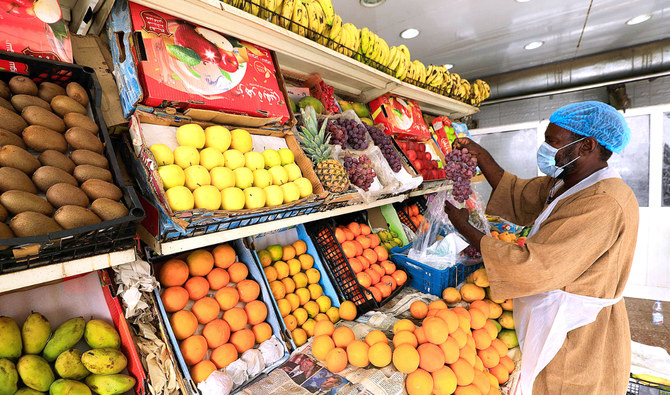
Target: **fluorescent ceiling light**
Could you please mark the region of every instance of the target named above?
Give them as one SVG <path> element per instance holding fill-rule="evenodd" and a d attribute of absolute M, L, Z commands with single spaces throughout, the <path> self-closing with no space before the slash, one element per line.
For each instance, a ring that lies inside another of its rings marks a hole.
<path fill-rule="evenodd" d="M 387 0 L 360 0 L 360 4 L 364 7 L 373 8 L 371 7 L 376 7 L 384 3 Z"/>
<path fill-rule="evenodd" d="M 626 22 L 627 25 L 634 25 L 642 23 L 647 21 L 652 18 L 652 14 L 644 14 L 632 18 L 627 21 Z"/>
<path fill-rule="evenodd" d="M 516 2 L 521 3 L 525 3 L 531 1 L 529 0 L 515 0 Z"/>
<path fill-rule="evenodd" d="M 443 65 L 445 66 L 444 67 L 448 70 L 452 69 L 454 66 L 453 64 L 447 63 Z"/>
<path fill-rule="evenodd" d="M 416 37 L 420 34 L 419 30 L 412 28 L 411 28 L 403 30 L 400 34 L 400 36 L 405 39 L 411 39 Z"/>
<path fill-rule="evenodd" d="M 542 41 L 534 41 L 529 43 L 524 46 L 524 49 L 528 50 L 532 50 L 540 47 L 545 43 Z"/>

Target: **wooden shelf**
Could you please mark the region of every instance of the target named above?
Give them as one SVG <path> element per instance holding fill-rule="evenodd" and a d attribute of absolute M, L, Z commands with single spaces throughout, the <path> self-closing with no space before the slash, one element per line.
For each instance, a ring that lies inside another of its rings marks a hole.
<path fill-rule="evenodd" d="M 362 101 L 366 102 L 385 93 L 392 93 L 417 101 L 423 111 L 435 114 L 458 118 L 478 112 L 478 108 L 401 81 L 382 72 L 274 24 L 217 0 L 132 0 L 135 2 L 223 33 L 231 35 L 239 39 L 260 45 L 276 52 L 281 68 L 288 71 L 304 74 L 318 73 L 328 84 L 333 86 L 337 93 L 355 97 Z"/>

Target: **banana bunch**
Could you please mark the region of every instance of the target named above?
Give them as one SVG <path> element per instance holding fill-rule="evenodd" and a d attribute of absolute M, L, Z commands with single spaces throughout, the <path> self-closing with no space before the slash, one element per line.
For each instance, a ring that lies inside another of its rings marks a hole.
<path fill-rule="evenodd" d="M 259 4 L 261 0 L 244 0 L 240 1 L 235 2 L 242 3 L 242 5 L 237 7 L 243 9 L 244 11 L 252 14 L 258 16 L 260 15 L 260 9 Z"/>
<path fill-rule="evenodd" d="M 429 89 L 435 91 L 439 93 L 448 92 L 451 87 L 451 77 L 449 71 L 443 66 L 430 65 L 427 69 L 427 76 L 424 82 L 429 85 Z"/>
<path fill-rule="evenodd" d="M 272 23 L 279 24 L 274 21 L 278 18 L 272 13 L 281 13 L 282 0 L 258 0 L 262 8 L 261 8 L 259 17 L 266 20 L 272 15 L 273 18 Z"/>
<path fill-rule="evenodd" d="M 339 15 L 335 14 L 332 22 L 328 29 L 327 34 L 323 34 L 330 39 L 327 43 L 328 48 L 338 51 L 339 46 L 338 44 L 342 34 L 342 20 Z"/>
<path fill-rule="evenodd" d="M 306 8 L 309 22 L 308 23 L 309 30 L 308 34 L 308 38 L 317 41 L 326 28 L 326 16 L 324 11 L 318 0 L 302 0 Z"/>
<path fill-rule="evenodd" d="M 424 64 L 418 60 L 414 60 L 411 64 L 405 77 L 406 79 L 410 79 L 420 83 L 425 83 L 427 76 L 427 71 Z"/>
<path fill-rule="evenodd" d="M 406 78 L 408 72 L 413 66 L 410 57 L 409 49 L 404 44 L 397 47 L 391 47 L 387 56 L 381 63 L 384 64 L 393 72 L 392 75 L 397 78 L 402 80 Z"/>
<path fill-rule="evenodd" d="M 471 86 L 470 96 L 469 100 L 472 105 L 478 106 L 486 99 L 490 96 L 490 87 L 484 80 L 477 79 Z"/>
<path fill-rule="evenodd" d="M 307 29 L 309 26 L 309 17 L 305 6 L 302 0 L 295 0 L 292 18 L 291 31 L 304 37 L 306 37 L 307 33 Z"/>
<path fill-rule="evenodd" d="M 298 0 L 283 0 L 280 13 L 282 18 L 274 17 L 273 22 L 274 23 L 283 27 L 288 30 L 293 31 L 292 20 L 296 2 Z"/>
<path fill-rule="evenodd" d="M 381 38 L 367 28 L 361 28 L 359 34 L 361 44 L 359 49 L 359 53 L 356 58 L 361 61 L 367 64 L 371 64 L 374 68 L 379 66 L 371 63 L 373 61 L 382 66 L 388 66 L 388 64 L 391 59 L 391 50 L 385 40 Z"/>
<path fill-rule="evenodd" d="M 340 45 L 333 44 L 335 50 L 345 55 L 345 56 L 354 57 L 359 49 L 360 45 L 360 38 L 356 26 L 350 23 L 346 23 L 342 24 L 340 19 L 337 15 L 331 27 L 330 38 Z M 333 31 L 335 30 L 338 19 L 341 26 L 337 35 L 333 38 Z"/>

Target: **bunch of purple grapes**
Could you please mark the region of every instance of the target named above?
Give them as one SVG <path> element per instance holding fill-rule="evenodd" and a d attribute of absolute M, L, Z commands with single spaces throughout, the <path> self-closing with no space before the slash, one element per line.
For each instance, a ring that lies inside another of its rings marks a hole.
<path fill-rule="evenodd" d="M 452 193 L 457 202 L 462 203 L 466 201 L 472 193 L 470 186 L 470 180 L 476 172 L 477 163 L 476 159 L 470 154 L 466 148 L 460 150 L 453 150 L 445 155 L 446 162 L 445 167 L 446 178 L 454 183 Z"/>
<path fill-rule="evenodd" d="M 366 124 L 367 130 L 376 146 L 378 146 L 391 168 L 396 173 L 400 171 L 402 167 L 400 157 L 394 146 L 390 136 L 388 135 L 382 130 Z"/>
<path fill-rule="evenodd" d="M 481 252 L 471 245 L 467 246 L 462 252 L 463 255 L 471 258 L 475 258 L 477 259 L 481 258 Z"/>
<path fill-rule="evenodd" d="M 355 120 L 340 118 L 333 121 L 336 123 L 336 124 L 345 129 L 347 136 L 347 142 L 350 148 L 357 150 L 364 150 L 368 148 L 369 143 L 366 137 L 367 131 L 365 124 L 359 123 L 358 124 Z"/>
<path fill-rule="evenodd" d="M 370 160 L 366 155 L 362 155 L 357 159 L 350 156 L 346 155 L 344 159 L 343 167 L 347 170 L 349 179 L 352 183 L 365 191 L 368 191 L 375 178 L 376 174 Z"/>
<path fill-rule="evenodd" d="M 346 148 L 345 145 L 347 141 L 348 134 L 346 129 L 338 124 L 335 120 L 329 120 L 325 130 L 331 135 L 330 142 L 331 145 L 339 145 L 343 148 Z M 319 126 L 320 128 L 323 120 L 321 120 Z"/>

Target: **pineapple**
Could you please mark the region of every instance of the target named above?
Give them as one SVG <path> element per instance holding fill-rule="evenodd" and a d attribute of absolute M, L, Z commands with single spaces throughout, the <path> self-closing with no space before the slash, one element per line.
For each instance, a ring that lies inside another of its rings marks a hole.
<path fill-rule="evenodd" d="M 341 164 L 336 160 L 332 158 L 331 146 L 329 146 L 330 134 L 326 132 L 327 120 L 324 121 L 319 131 L 316 113 L 313 107 L 308 107 L 301 110 L 304 126 L 301 127 L 298 134 L 300 145 L 309 158 L 316 164 L 315 172 L 326 190 L 335 193 L 346 191 L 349 187 L 349 181 L 347 172 Z"/>

